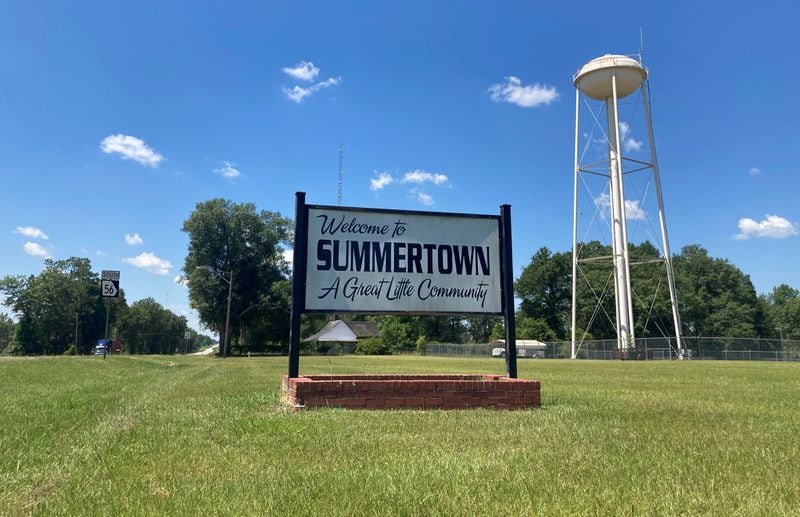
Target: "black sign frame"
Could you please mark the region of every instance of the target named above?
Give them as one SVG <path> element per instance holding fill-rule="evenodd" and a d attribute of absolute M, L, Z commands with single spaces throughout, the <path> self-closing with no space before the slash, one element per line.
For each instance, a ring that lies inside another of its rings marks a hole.
<path fill-rule="evenodd" d="M 328 313 L 334 311 L 324 310 L 307 310 L 305 305 L 306 297 L 308 249 L 308 219 L 309 209 L 318 209 L 333 208 L 344 211 L 443 216 L 489 219 L 497 220 L 499 227 L 500 255 L 501 299 L 502 313 L 505 323 L 506 370 L 509 378 L 517 378 L 514 301 L 513 294 L 513 270 L 511 224 L 511 206 L 506 204 L 500 206 L 501 212 L 499 216 L 493 215 L 375 209 L 354 207 L 334 207 L 322 205 L 306 205 L 304 192 L 296 192 L 295 197 L 295 223 L 292 276 L 292 300 L 290 324 L 289 361 L 288 377 L 293 378 L 299 377 L 300 333 L 300 323 L 301 315 L 306 312 Z M 355 313 L 390 314 L 429 314 L 441 315 L 498 314 L 495 312 L 426 312 L 348 311 Z"/>

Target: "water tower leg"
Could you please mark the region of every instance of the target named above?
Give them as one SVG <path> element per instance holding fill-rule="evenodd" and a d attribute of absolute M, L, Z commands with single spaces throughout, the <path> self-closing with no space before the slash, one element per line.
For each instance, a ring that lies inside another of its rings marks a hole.
<path fill-rule="evenodd" d="M 610 194 L 611 206 L 616 298 L 617 302 L 618 340 L 618 348 L 625 353 L 633 342 L 632 315 L 632 307 L 630 303 L 630 282 L 627 239 L 625 204 L 623 182 L 623 172 L 621 154 L 616 79 L 616 72 L 612 76 L 612 97 L 606 99 L 607 117 L 607 133 L 609 146 Z"/>
<path fill-rule="evenodd" d="M 681 335 L 681 322 L 679 310 L 670 248 L 669 243 L 663 199 L 653 131 L 647 83 L 641 84 L 641 90 L 643 102 L 651 156 L 651 161 L 659 212 L 659 217 L 666 271 L 672 308 L 673 320 L 679 359 L 684 359 L 684 350 Z"/>
<path fill-rule="evenodd" d="M 571 344 L 570 355 L 571 359 L 576 359 L 576 327 L 577 321 L 576 304 L 577 298 L 576 294 L 577 280 L 577 233 L 578 199 L 579 159 L 578 151 L 579 147 L 579 121 L 580 99 L 580 92 L 576 87 L 575 114 L 575 134 L 574 157 L 574 170 L 573 215 L 572 278 L 571 335 Z"/>

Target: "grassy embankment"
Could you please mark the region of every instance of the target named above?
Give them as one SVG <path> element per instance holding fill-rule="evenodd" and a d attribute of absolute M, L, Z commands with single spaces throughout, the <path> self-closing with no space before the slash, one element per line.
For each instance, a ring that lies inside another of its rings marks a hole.
<path fill-rule="evenodd" d="M 618 362 L 520 361 L 520 376 L 543 381 L 543 409 L 518 412 L 484 410 L 371 412 L 334 409 L 292 413 L 279 405 L 279 381 L 287 366 L 286 358 L 216 359 L 197 357 L 68 357 L 32 359 L 0 359 L 0 514 L 314 514 L 651 514 L 800 514 L 800 364 L 725 362 Z M 302 373 L 502 373 L 500 360 L 405 357 L 302 358 Z"/>

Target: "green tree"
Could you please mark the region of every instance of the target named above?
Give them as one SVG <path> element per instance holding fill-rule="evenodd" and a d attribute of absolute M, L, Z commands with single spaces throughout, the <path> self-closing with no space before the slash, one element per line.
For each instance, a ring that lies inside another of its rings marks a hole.
<path fill-rule="evenodd" d="M 577 322 L 577 339 L 588 339 L 586 332 L 599 339 L 616 337 L 616 331 L 614 319 L 616 315 L 615 310 L 613 270 L 612 262 L 608 259 L 612 254 L 612 248 L 597 241 L 590 241 L 582 245 L 579 251 L 579 259 L 588 261 L 579 265 L 576 294 L 577 302 L 576 318 Z M 559 339 L 571 339 L 571 331 L 562 335 L 558 335 Z M 565 318 L 571 318 L 571 300 L 567 303 L 569 308 Z M 571 270 L 570 272 L 570 294 L 571 298 Z M 571 253 L 568 254 L 571 262 Z M 571 323 L 567 325 L 568 329 Z"/>
<path fill-rule="evenodd" d="M 520 312 L 524 315 L 539 320 L 543 320 L 560 340 L 565 337 L 569 328 L 568 317 L 571 300 L 571 253 L 559 253 L 553 254 L 547 247 L 542 247 L 533 256 L 530 263 L 524 269 L 514 285 L 515 293 L 521 299 Z"/>
<path fill-rule="evenodd" d="M 386 352 L 390 353 L 415 346 L 416 340 L 418 336 L 413 332 L 413 327 L 406 317 L 387 317 L 378 322 L 380 340 L 383 345 Z"/>
<path fill-rule="evenodd" d="M 0 355 L 9 349 L 15 334 L 16 325 L 12 319 L 6 314 L 0 312 Z"/>
<path fill-rule="evenodd" d="M 754 337 L 774 332 L 777 311 L 767 301 L 758 299 L 749 277 L 725 259 L 711 258 L 702 246 L 693 245 L 683 248 L 682 253 L 672 258 L 684 335 Z M 571 252 L 553 253 L 546 248 L 540 248 L 515 283 L 516 294 L 521 299 L 520 316 L 543 322 L 555 333 L 557 339 L 567 339 L 569 335 L 571 304 Z M 615 338 L 616 334 L 613 267 L 609 258 L 612 254 L 611 247 L 592 240 L 583 244 L 578 252 L 581 260 L 577 282 L 577 317 L 578 337 L 587 328 L 595 339 Z M 673 335 L 673 318 L 665 267 L 658 249 L 649 242 L 629 245 L 629 254 L 634 265 L 630 269 L 635 332 L 638 337 Z M 783 287 L 776 296 L 792 298 L 792 292 Z M 785 321 L 782 326 L 789 327 L 792 323 Z M 539 334 L 545 330 L 539 325 Z"/>
<path fill-rule="evenodd" d="M 499 321 L 493 326 L 490 338 L 491 342 L 492 341 L 500 339 L 505 339 L 505 326 L 503 321 Z"/>
<path fill-rule="evenodd" d="M 499 316 L 489 315 L 481 315 L 479 316 L 470 316 L 466 318 L 467 324 L 467 331 L 472 342 L 475 343 L 487 343 L 490 341 L 493 329 L 501 319 Z"/>
<path fill-rule="evenodd" d="M 629 249 L 629 255 L 632 266 L 630 266 L 633 310 L 636 338 L 674 336 L 674 323 L 665 263 L 661 259 L 660 251 L 648 241 L 638 245 L 630 244 Z"/>
<path fill-rule="evenodd" d="M 182 350 L 185 346 L 186 318 L 178 316 L 163 307 L 152 298 L 146 298 L 134 302 L 120 319 L 117 325 L 118 337 L 127 351 L 132 354 L 171 354 Z"/>
<path fill-rule="evenodd" d="M 290 233 L 290 221 L 276 212 L 258 211 L 252 203 L 237 204 L 225 199 L 213 199 L 198 204 L 181 229 L 189 235 L 189 247 L 183 270 L 188 281 L 190 305 L 198 311 L 202 323 L 220 335 L 220 343 L 224 345 L 229 280 L 232 281 L 231 314 L 229 334 L 234 338 L 241 335 L 241 330 L 252 325 L 265 325 L 266 319 L 273 328 L 282 325 L 288 327 L 286 291 L 275 285 L 286 281 L 287 267 L 283 259 L 280 245 L 288 240 Z M 220 346 L 223 357 L 229 353 L 225 346 Z M 219 273 L 212 273 L 201 268 L 209 268 Z"/>
<path fill-rule="evenodd" d="M 523 339 L 545 341 L 555 341 L 558 339 L 555 333 L 544 320 L 534 318 L 518 313 L 516 317 L 516 339 Z"/>
<path fill-rule="evenodd" d="M 371 316 L 370 319 L 378 323 L 381 338 L 391 351 L 403 348 L 413 348 L 420 337 L 424 337 L 427 342 L 463 343 L 468 335 L 464 317 L 457 316 Z"/>
<path fill-rule="evenodd" d="M 762 305 L 765 311 L 768 329 L 767 333 L 769 337 L 775 338 L 796 340 L 800 339 L 800 292 L 786 284 L 782 284 L 774 288 L 772 292 L 762 298 Z"/>
<path fill-rule="evenodd" d="M 4 304 L 12 309 L 18 316 L 16 334 L 15 353 L 28 355 L 43 354 L 61 354 L 77 341 L 79 353 L 88 353 L 96 340 L 103 337 L 106 316 L 104 301 L 100 295 L 100 276 L 91 270 L 90 259 L 73 257 L 65 260 L 45 259 L 43 271 L 39 275 L 6 277 L 0 281 L 0 289 L 5 295 Z M 125 305 L 124 295 L 121 291 L 119 300 L 111 304 L 110 321 L 114 321 L 119 307 Z"/>
<path fill-rule="evenodd" d="M 680 254 L 673 261 L 679 303 L 684 335 L 692 336 L 741 337 L 756 337 L 763 326 L 763 314 L 761 314 L 755 290 L 749 277 L 743 273 L 726 259 L 712 258 L 705 249 L 698 245 L 691 245 L 683 248 Z"/>
<path fill-rule="evenodd" d="M 412 334 L 415 338 L 423 334 L 430 341 L 445 343 L 462 343 L 466 341 L 467 335 L 467 329 L 464 318 L 460 316 L 418 316 L 409 321 L 413 325 Z"/>
<path fill-rule="evenodd" d="M 192 353 L 210 347 L 214 342 L 209 336 L 199 333 L 192 329 L 187 327 L 185 332 L 189 335 L 188 336 L 183 344 L 182 352 L 187 353 Z"/>
<path fill-rule="evenodd" d="M 248 318 L 236 332 L 236 339 L 232 345 L 232 350 L 239 353 L 246 352 L 288 352 L 289 328 L 287 322 L 290 316 L 291 292 L 291 282 L 287 279 L 282 279 L 274 282 L 270 289 L 270 295 L 260 303 L 253 318 Z M 314 332 L 307 334 L 303 333 L 301 324 L 301 336 L 308 336 Z"/>

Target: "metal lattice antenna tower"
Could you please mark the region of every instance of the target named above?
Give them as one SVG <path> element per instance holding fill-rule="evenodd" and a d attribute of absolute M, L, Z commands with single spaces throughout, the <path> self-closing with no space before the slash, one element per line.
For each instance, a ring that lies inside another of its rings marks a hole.
<path fill-rule="evenodd" d="M 338 206 L 341 206 L 342 202 L 343 180 L 344 172 L 343 166 L 344 156 L 343 143 L 340 143 L 339 150 L 339 165 L 338 188 L 338 193 L 337 202 Z"/>

